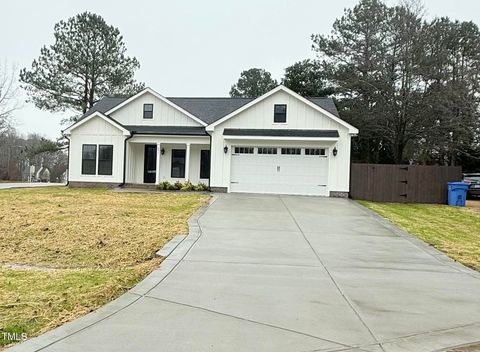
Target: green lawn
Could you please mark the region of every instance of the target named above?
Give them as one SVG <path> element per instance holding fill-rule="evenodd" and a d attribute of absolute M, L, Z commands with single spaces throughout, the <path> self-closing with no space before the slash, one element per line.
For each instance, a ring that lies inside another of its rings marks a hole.
<path fill-rule="evenodd" d="M 444 252 L 450 257 L 476 270 L 480 271 L 480 211 L 471 208 L 451 207 L 444 205 L 409 204 L 385 203 L 378 203 L 363 201 L 358 202 L 376 212 L 420 239 Z"/>
<path fill-rule="evenodd" d="M 103 189 L 70 189 L 64 187 L 0 190 L 0 348 L 12 342 L 4 340 L 2 332 L 26 333 L 30 338 L 95 309 L 118 296 L 160 265 L 161 259 L 155 257 L 155 252 L 175 235 L 188 232 L 187 219 L 209 199 L 207 195 L 180 193 L 151 193 L 145 194 L 117 193 Z"/>

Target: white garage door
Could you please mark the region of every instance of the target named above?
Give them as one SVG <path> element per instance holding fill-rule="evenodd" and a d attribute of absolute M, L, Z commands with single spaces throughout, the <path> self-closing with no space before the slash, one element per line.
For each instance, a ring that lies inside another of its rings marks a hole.
<path fill-rule="evenodd" d="M 231 179 L 230 192 L 266 193 L 309 195 L 316 195 L 327 196 L 328 170 L 328 160 L 326 150 L 322 148 L 262 147 L 236 146 L 232 148 Z"/>

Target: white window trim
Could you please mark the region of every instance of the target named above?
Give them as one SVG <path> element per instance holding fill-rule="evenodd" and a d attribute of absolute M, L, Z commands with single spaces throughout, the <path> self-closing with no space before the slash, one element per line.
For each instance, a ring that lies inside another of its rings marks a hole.
<path fill-rule="evenodd" d="M 114 145 L 112 144 L 89 143 L 88 143 L 85 143 L 81 144 L 81 153 L 82 157 L 80 159 L 81 163 L 80 168 L 80 175 L 83 177 L 102 177 L 113 178 L 114 176 L 114 171 L 115 161 L 114 154 L 113 149 L 114 151 Z M 99 174 L 98 172 L 99 154 L 99 147 L 100 145 L 105 146 L 112 146 L 112 174 L 110 175 Z M 95 170 L 95 174 L 84 174 L 82 173 L 83 165 L 83 146 L 85 145 L 95 145 L 96 147 L 96 151 Z"/>

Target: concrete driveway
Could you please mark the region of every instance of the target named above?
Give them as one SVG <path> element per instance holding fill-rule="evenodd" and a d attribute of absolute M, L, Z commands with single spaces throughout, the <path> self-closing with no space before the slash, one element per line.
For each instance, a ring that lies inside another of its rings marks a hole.
<path fill-rule="evenodd" d="M 191 233 L 162 264 L 160 268 L 130 292 L 96 312 L 12 349 L 16 351 L 196 351 L 371 351 L 435 351 L 454 346 L 480 341 L 480 277 L 477 273 L 457 264 L 351 201 L 315 197 L 238 195 L 220 195 L 203 214 L 191 219 Z"/>

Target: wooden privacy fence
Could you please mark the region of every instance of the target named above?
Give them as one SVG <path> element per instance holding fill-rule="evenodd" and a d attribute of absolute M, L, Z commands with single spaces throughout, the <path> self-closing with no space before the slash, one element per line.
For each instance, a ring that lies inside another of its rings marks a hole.
<path fill-rule="evenodd" d="M 353 199 L 357 199 L 384 202 L 419 203 L 447 204 L 447 182 L 461 181 L 462 177 L 462 172 L 461 167 L 445 166 L 396 165 L 380 164 L 361 164 L 353 163 L 351 169 L 351 181 L 350 194 Z"/>

